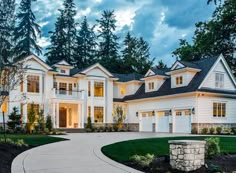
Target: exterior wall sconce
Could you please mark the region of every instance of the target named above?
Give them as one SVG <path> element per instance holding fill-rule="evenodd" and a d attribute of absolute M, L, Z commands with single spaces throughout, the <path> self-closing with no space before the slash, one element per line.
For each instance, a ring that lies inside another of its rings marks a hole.
<path fill-rule="evenodd" d="M 169 113 L 169 115 L 172 115 L 172 110 L 170 108 Z"/>
<path fill-rule="evenodd" d="M 195 108 L 192 108 L 191 111 L 192 114 L 195 114 Z"/>
<path fill-rule="evenodd" d="M 153 109 L 152 114 L 152 116 L 155 116 L 155 111 Z"/>
<path fill-rule="evenodd" d="M 138 117 L 139 113 L 137 111 L 136 113 L 136 117 Z"/>

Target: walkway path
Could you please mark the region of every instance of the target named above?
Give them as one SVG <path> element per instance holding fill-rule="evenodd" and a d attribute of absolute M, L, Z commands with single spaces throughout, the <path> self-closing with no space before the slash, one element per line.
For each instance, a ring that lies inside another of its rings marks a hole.
<path fill-rule="evenodd" d="M 141 138 L 160 137 L 173 136 L 173 134 L 146 133 L 136 133 L 130 132 L 128 133 L 122 132 L 120 133 L 86 133 L 70 134 L 62 137 L 70 139 L 69 141 L 65 141 L 42 146 L 29 150 L 21 154 L 15 158 L 12 164 L 12 173 L 96 173 L 122 173 L 133 172 L 131 173 L 140 172 L 113 161 L 102 154 L 100 150 L 102 146 L 116 142 L 121 141 Z"/>

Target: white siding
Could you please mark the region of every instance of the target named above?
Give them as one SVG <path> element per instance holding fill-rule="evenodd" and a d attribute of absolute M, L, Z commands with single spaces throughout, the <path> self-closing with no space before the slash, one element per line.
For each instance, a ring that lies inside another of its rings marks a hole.
<path fill-rule="evenodd" d="M 187 71 L 188 72 L 184 72 L 176 74 L 171 75 L 171 87 L 174 88 L 185 86 L 187 86 L 191 81 L 196 74 L 197 73 L 193 72 Z M 176 77 L 180 77 L 181 75 L 183 78 L 183 84 L 181 85 L 176 85 Z"/>
<path fill-rule="evenodd" d="M 213 89 L 217 88 L 215 86 L 215 75 L 218 71 L 219 72 L 224 74 L 224 88 L 222 89 L 229 90 L 234 90 L 236 89 L 233 83 L 222 62 L 220 60 L 219 62 L 211 72 L 208 77 L 203 84 L 202 87 L 209 88 L 213 88 Z"/>
<path fill-rule="evenodd" d="M 164 79 L 156 78 L 152 79 L 146 79 L 145 82 L 145 92 L 148 92 L 157 91 L 161 86 L 164 82 Z M 154 82 L 154 89 L 153 90 L 149 90 L 149 84 L 150 82 Z"/>

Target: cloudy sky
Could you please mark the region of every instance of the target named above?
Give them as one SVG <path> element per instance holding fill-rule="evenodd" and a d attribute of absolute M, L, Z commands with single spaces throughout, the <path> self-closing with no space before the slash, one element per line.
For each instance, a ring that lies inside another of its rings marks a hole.
<path fill-rule="evenodd" d="M 81 23 L 83 16 L 87 16 L 88 20 L 91 25 L 94 24 L 96 19 L 100 18 L 101 14 L 103 10 L 115 10 L 115 13 L 117 21 L 117 33 L 121 38 L 121 42 L 128 30 L 135 36 L 142 36 L 149 43 L 151 56 L 156 57 L 157 61 L 161 59 L 169 65 L 175 60 L 171 53 L 178 47 L 179 39 L 181 38 L 185 38 L 190 42 L 193 35 L 196 22 L 201 21 L 209 20 L 214 9 L 214 5 L 207 5 L 205 0 L 75 0 L 77 13 L 76 18 L 77 22 Z M 33 3 L 33 8 L 34 12 L 37 17 L 37 20 L 41 27 L 42 32 L 42 36 L 38 43 L 44 48 L 50 44 L 48 34 L 49 31 L 54 29 L 54 23 L 58 15 L 58 9 L 62 7 L 63 0 L 36 0 L 38 1 Z M 42 56 L 43 59 L 46 59 Z"/>

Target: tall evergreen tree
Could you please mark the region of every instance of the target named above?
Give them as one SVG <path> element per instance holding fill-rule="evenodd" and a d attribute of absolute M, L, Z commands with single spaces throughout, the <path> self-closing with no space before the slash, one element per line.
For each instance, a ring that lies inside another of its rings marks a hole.
<path fill-rule="evenodd" d="M 84 19 L 82 23 L 81 24 L 80 29 L 78 33 L 76 46 L 75 53 L 75 57 L 74 62 L 75 60 L 75 65 L 79 68 L 83 68 L 92 64 L 95 63 L 96 49 L 97 44 L 96 42 L 96 38 L 97 38 L 94 32 L 94 26 L 91 28 L 89 27 L 86 16 Z"/>
<path fill-rule="evenodd" d="M 57 20 L 55 24 L 55 30 L 53 33 L 51 30 L 51 37 L 50 35 L 51 41 L 51 45 L 48 49 L 48 51 L 45 55 L 47 56 L 47 63 L 52 64 L 58 61 L 65 59 L 67 62 L 72 63 L 75 61 L 74 52 L 75 52 L 76 34 L 76 25 L 74 17 L 76 16 L 75 4 L 73 0 L 65 0 L 63 4 L 64 8 L 59 10 L 60 11 L 60 15 Z"/>
<path fill-rule="evenodd" d="M 15 29 L 15 41 L 17 42 L 15 48 L 15 52 L 17 59 L 20 59 L 25 57 L 26 56 L 31 54 L 31 52 L 37 52 L 35 53 L 39 55 L 43 52 L 41 52 L 41 48 L 37 43 L 37 36 L 40 36 L 40 26 L 36 23 L 36 19 L 34 14 L 32 11 L 32 2 L 37 0 L 21 0 L 19 11 L 17 15 L 17 25 Z"/>
<path fill-rule="evenodd" d="M 99 31 L 98 39 L 99 37 L 99 42 L 98 55 L 100 63 L 112 72 L 117 72 L 115 71 L 119 68 L 116 67 L 120 64 L 120 60 L 118 54 L 118 50 L 119 46 L 117 40 L 118 42 L 118 38 L 115 33 L 116 27 L 116 21 L 114 13 L 114 11 L 112 11 L 106 10 L 108 11 L 103 11 L 102 16 L 98 21 L 97 19 L 98 25 L 99 23 L 99 28 L 98 33 Z"/>
<path fill-rule="evenodd" d="M 167 69 L 167 65 L 161 60 L 159 61 L 158 62 L 158 63 L 156 67 L 159 69 Z"/>
<path fill-rule="evenodd" d="M 0 67 L 4 64 L 12 61 L 13 53 L 13 34 L 15 22 L 15 0 L 3 0 L 5 1 L 0 1 Z"/>
<path fill-rule="evenodd" d="M 234 73 L 236 74 L 236 59 L 235 55 L 236 49 L 236 0 L 227 0 L 223 1 L 219 0 L 208 0 L 208 3 L 213 2 L 217 4 L 218 1 L 221 2 L 217 6 L 215 10 L 212 15 L 212 19 L 206 22 L 199 22 L 196 24 L 196 28 L 193 39 L 193 45 L 189 44 L 186 40 L 180 40 L 180 47 L 175 50 L 173 54 L 181 59 L 190 61 L 211 56 L 218 55 L 222 53 L 226 59 Z"/>

